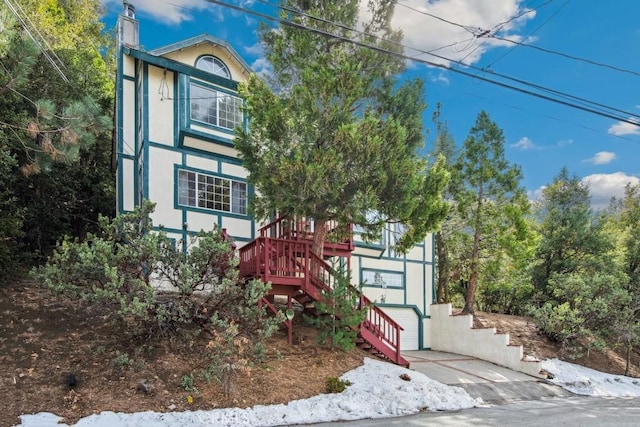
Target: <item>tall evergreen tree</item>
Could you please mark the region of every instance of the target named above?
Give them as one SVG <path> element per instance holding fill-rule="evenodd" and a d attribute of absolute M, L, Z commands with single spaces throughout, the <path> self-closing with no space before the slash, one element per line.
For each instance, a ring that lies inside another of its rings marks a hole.
<path fill-rule="evenodd" d="M 621 287 L 628 293 L 629 302 L 625 306 L 616 308 L 618 314 L 613 320 L 611 331 L 618 342 L 624 349 L 626 353 L 626 360 L 625 375 L 629 375 L 632 351 L 640 345 L 640 185 L 626 184 L 624 198 L 620 200 L 612 200 L 609 217 L 613 226 L 607 229 L 608 233 L 612 234 L 616 240 L 616 247 L 621 261 L 620 265 L 624 273 L 624 282 Z"/>
<path fill-rule="evenodd" d="M 550 185 L 545 188 L 537 209 L 541 239 L 536 254 L 532 277 L 537 297 L 535 301 L 538 307 L 534 311 L 534 317 L 541 332 L 563 344 L 563 348 L 572 349 L 571 343 L 583 337 L 599 341 L 611 331 L 611 326 L 617 324 L 621 314 L 621 309 L 629 304 L 630 295 L 623 287 L 625 276 L 613 242 L 615 236 L 607 231 L 607 220 L 603 214 L 596 215 L 591 209 L 588 185 L 582 183 L 578 177 L 570 175 L 564 167 Z"/>
<path fill-rule="evenodd" d="M 467 251 L 468 269 L 459 273 L 466 286 L 466 295 L 463 313 L 474 313 L 475 305 L 476 289 L 488 256 L 497 252 L 512 240 L 522 240 L 527 238 L 527 225 L 525 217 L 529 210 L 529 204 L 524 189 L 519 185 L 523 174 L 518 166 L 509 164 L 504 155 L 504 147 L 505 141 L 502 130 L 492 121 L 486 111 L 481 111 L 465 142 L 455 164 L 452 182 L 452 191 L 456 207 L 464 225 L 462 230 L 468 237 L 471 242 Z"/>
<path fill-rule="evenodd" d="M 421 117 L 425 106 L 422 80 L 399 81 L 398 77 L 405 67 L 403 59 L 357 44 L 361 43 L 392 52 L 400 51 L 401 33 L 390 27 L 394 1 L 382 0 L 368 2 L 368 10 L 359 9 L 363 3 L 357 0 L 337 1 L 288 0 L 281 3 L 287 11 L 282 17 L 296 25 L 282 25 L 278 28 L 262 27 L 260 33 L 266 56 L 274 70 L 269 83 L 254 75 L 241 89 L 250 118 L 248 132 L 240 131 L 235 144 L 257 190 L 252 212 L 259 218 L 265 218 L 275 210 L 281 215 L 313 218 L 315 222 L 314 251 L 322 255 L 326 221 L 358 224 L 370 237 L 379 236 L 387 221 L 404 223 L 406 231 L 397 244 L 401 252 L 424 238 L 426 233 L 437 228 L 447 212 L 447 205 L 440 196 L 449 176 L 440 160 L 429 168 L 419 154 L 425 140 Z"/>
<path fill-rule="evenodd" d="M 459 224 L 459 218 L 456 210 L 452 209 L 440 228 L 435 233 L 436 265 L 436 300 L 439 304 L 451 302 L 450 287 L 450 282 L 458 264 L 457 255 L 460 253 L 456 230 Z M 441 121 L 441 106 L 439 103 L 433 115 L 433 119 L 437 132 L 432 154 L 436 158 L 441 155 L 444 159 L 446 168 L 450 172 L 455 160 L 456 147 L 453 137 L 449 131 L 447 123 Z M 450 182 L 443 192 L 443 197 L 449 201 L 453 200 Z"/>
<path fill-rule="evenodd" d="M 0 18 L 3 30 L 0 40 L 0 115 L 4 124 L 0 132 L 0 147 L 12 157 L 12 188 L 18 206 L 23 207 L 23 246 L 29 250 L 41 254 L 65 234 L 82 235 L 87 225 L 97 220 L 97 215 L 113 213 L 114 179 L 110 169 L 111 132 L 113 97 L 113 61 L 109 57 L 110 38 L 103 32 L 99 17 L 102 9 L 99 0 L 70 1 L 66 0 L 14 0 L 0 6 Z M 39 45 L 32 41 L 31 36 L 35 37 Z M 23 19 L 18 21 L 14 12 Z"/>
<path fill-rule="evenodd" d="M 553 274 L 568 274 L 580 271 L 585 268 L 588 261 L 607 249 L 607 243 L 602 231 L 594 221 L 594 217 L 590 204 L 590 193 L 587 185 L 581 182 L 579 177 L 570 175 L 567 169 L 563 168 L 554 178 L 553 182 L 543 190 L 542 197 L 537 205 L 536 212 L 539 225 L 539 231 L 542 238 L 536 253 L 536 263 L 533 269 L 533 282 L 536 289 L 543 299 L 551 298 L 552 290 L 546 290 Z"/>

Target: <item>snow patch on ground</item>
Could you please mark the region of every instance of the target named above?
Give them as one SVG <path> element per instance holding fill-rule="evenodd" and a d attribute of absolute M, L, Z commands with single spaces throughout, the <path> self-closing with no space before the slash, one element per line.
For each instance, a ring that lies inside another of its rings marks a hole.
<path fill-rule="evenodd" d="M 219 426 L 260 427 L 328 422 L 334 421 L 392 417 L 413 414 L 423 411 L 459 410 L 483 405 L 482 400 L 471 398 L 463 388 L 448 386 L 431 379 L 420 373 L 381 361 L 365 358 L 364 365 L 344 374 L 341 378 L 353 383 L 340 394 L 322 394 L 308 399 L 292 401 L 287 404 L 264 406 L 260 405 L 245 409 L 229 408 L 206 411 L 195 411 L 164 413 L 148 412 L 128 414 L 124 413 L 104 412 L 80 419 L 75 427 L 152 427 Z M 50 413 L 21 416 L 21 427 L 39 427 L 66 426 L 58 423 L 62 418 Z M 409 382 L 399 377 L 404 374 L 409 375 Z"/>
<path fill-rule="evenodd" d="M 346 373 L 341 378 L 353 384 L 340 394 L 322 394 L 308 399 L 292 401 L 285 405 L 256 406 L 247 409 L 231 408 L 203 411 L 172 412 L 168 413 L 146 412 L 129 414 L 125 413 L 104 412 L 83 418 L 74 426 L 81 427 L 173 427 L 204 426 L 263 427 L 282 425 L 317 423 L 345 420 L 394 417 L 413 414 L 424 411 L 439 411 L 456 410 L 483 406 L 482 400 L 472 398 L 461 388 L 444 385 L 417 372 L 384 362 L 367 358 L 362 366 Z M 588 368 L 555 359 L 542 362 L 542 368 L 554 375 L 553 383 L 577 394 L 604 397 L 640 397 L 640 379 L 602 373 Z M 22 415 L 20 427 L 38 427 L 67 426 L 58 422 L 62 419 L 51 412 L 31 415 Z M 405 373 L 411 379 L 407 381 L 400 377 Z"/>
<path fill-rule="evenodd" d="M 605 397 L 640 397 L 640 379 L 617 375 L 603 373 L 589 368 L 555 359 L 544 360 L 542 365 L 543 369 L 554 375 L 553 383 L 564 388 L 573 393 L 583 395 Z"/>

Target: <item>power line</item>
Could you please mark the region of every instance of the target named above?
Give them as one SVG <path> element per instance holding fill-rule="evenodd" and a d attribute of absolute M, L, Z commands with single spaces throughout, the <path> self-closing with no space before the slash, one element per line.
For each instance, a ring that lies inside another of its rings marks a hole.
<path fill-rule="evenodd" d="M 206 0 L 213 3 L 257 16 L 280 24 L 315 33 L 324 36 L 342 40 L 359 46 L 408 60 L 412 60 L 432 66 L 444 69 L 481 80 L 490 83 L 549 101 L 634 125 L 639 126 L 638 116 L 632 113 L 555 90 L 497 73 L 491 71 L 491 74 L 542 91 L 559 96 L 565 100 L 556 98 L 502 82 L 484 77 L 480 77 L 471 73 L 445 65 L 415 58 L 411 58 L 406 55 L 354 40 L 287 20 L 282 19 L 238 6 L 215 0 Z M 362 32 L 341 24 L 291 9 L 276 6 L 280 9 L 291 12 L 342 28 L 346 30 L 378 38 L 377 36 Z M 460 63 L 451 59 L 415 48 L 409 48 L 451 62 Z M 630 118 L 615 115 L 610 111 L 617 111 L 632 117 Z M 470 67 L 480 71 L 486 72 L 487 70 L 471 66 Z M 579 103 L 573 103 L 568 100 L 572 100 Z M 394 44 L 405 47 L 398 43 Z"/>
<path fill-rule="evenodd" d="M 609 69 L 620 72 L 625 73 L 631 74 L 640 77 L 640 72 L 635 71 L 604 63 L 576 56 L 561 52 L 548 49 L 538 46 L 505 38 L 499 37 L 500 36 L 491 35 L 489 37 L 521 46 L 541 51 L 546 53 L 564 57 L 568 59 L 574 60 Z"/>
<path fill-rule="evenodd" d="M 547 0 L 546 2 L 542 3 L 535 7 L 528 9 L 526 9 L 522 12 L 513 16 L 513 17 L 496 25 L 492 28 L 491 32 L 495 32 L 499 31 L 507 25 L 525 15 L 535 11 L 551 3 L 554 0 Z"/>
<path fill-rule="evenodd" d="M 537 112 L 526 109 L 520 106 L 500 102 L 500 104 L 513 109 L 542 117 L 559 122 L 566 123 L 589 130 L 596 133 L 606 133 L 601 129 L 597 129 L 590 127 L 568 120 L 557 117 L 547 114 Z M 609 136 L 623 140 L 635 143 L 640 143 L 640 141 L 620 135 L 612 134 L 608 134 Z M 469 92 L 464 92 L 467 96 L 475 97 L 490 102 L 497 102 L 489 98 Z"/>
<path fill-rule="evenodd" d="M 418 13 L 428 16 L 435 19 L 460 28 L 464 29 L 477 37 L 477 33 L 483 31 L 481 28 L 472 26 L 463 25 L 449 20 L 433 14 L 410 6 L 403 3 L 397 2 L 397 5 Z"/>
<path fill-rule="evenodd" d="M 565 7 L 566 7 L 571 0 L 566 0 L 555 12 L 544 21 L 534 30 L 526 37 L 530 37 L 540 30 L 543 27 L 553 18 Z M 503 54 L 492 62 L 488 67 L 490 67 L 505 57 L 514 50 L 515 47 L 508 50 Z M 498 37 L 493 37 L 496 32 L 489 32 L 486 37 L 492 37 L 498 39 Z"/>
<path fill-rule="evenodd" d="M 469 32 L 475 36 L 470 40 L 476 40 L 480 38 L 488 36 L 498 31 L 511 22 L 552 2 L 554 0 L 547 0 L 547 1 L 531 9 L 527 9 L 521 13 L 517 14 L 511 18 L 495 25 L 491 30 L 486 30 L 480 27 L 475 26 L 463 25 L 428 12 L 399 2 L 396 4 L 412 11 L 438 20 L 457 27 L 462 28 Z M 463 65 L 466 58 L 467 58 L 482 46 L 478 45 L 463 57 L 460 61 Z M 449 47 L 458 43 L 453 43 L 443 47 Z M 471 47 L 469 46 L 461 51 L 463 51 Z M 431 51 L 441 50 L 440 48 Z"/>
<path fill-rule="evenodd" d="M 66 83 L 70 82 L 60 67 L 49 54 L 47 51 L 31 32 L 25 20 L 18 11 L 16 7 L 8 0 L 5 0 L 5 3 L 10 10 L 13 14 L 20 22 L 23 28 L 28 35 L 47 60 L 58 73 Z M 25 15 L 26 19 L 30 21 L 29 17 L 25 14 L 20 5 L 16 3 L 21 12 Z M 56 57 L 64 69 L 64 65 L 56 55 Z M 36 31 L 38 34 L 42 39 L 42 35 L 38 32 L 36 27 Z"/>
<path fill-rule="evenodd" d="M 605 68 L 615 71 L 640 76 L 640 72 L 635 71 L 593 60 L 557 51 L 499 36 L 495 34 L 498 31 L 506 24 L 546 5 L 554 0 L 549 0 L 533 8 L 525 11 L 508 20 L 494 26 L 492 30 L 484 30 L 479 27 L 467 26 L 458 23 L 398 2 L 397 5 L 404 7 L 413 11 L 439 20 L 446 23 L 465 29 L 475 35 L 478 34 L 487 33 L 474 38 L 484 37 L 490 38 L 541 51 L 547 53 Z M 545 25 L 555 16 L 568 4 L 570 0 L 566 0 L 564 4 L 524 39 L 528 39 Z M 498 58 L 485 68 L 491 67 L 505 56 L 511 52 L 511 50 Z M 448 47 L 456 45 L 459 42 L 455 42 L 443 47 Z M 431 51 L 441 50 L 440 48 Z"/>

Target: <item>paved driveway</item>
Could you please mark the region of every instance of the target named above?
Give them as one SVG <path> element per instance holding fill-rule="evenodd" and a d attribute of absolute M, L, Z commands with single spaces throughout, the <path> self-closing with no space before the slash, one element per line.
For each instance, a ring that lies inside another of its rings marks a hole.
<path fill-rule="evenodd" d="M 573 395 L 569 392 L 543 380 L 518 372 L 472 357 L 435 351 L 420 350 L 422 351 L 406 351 L 401 354 L 410 362 L 411 369 L 424 374 L 430 378 L 448 385 L 461 386 L 473 397 L 480 397 L 487 403 L 500 403 L 521 400 L 534 400 L 552 397 L 567 397 Z"/>

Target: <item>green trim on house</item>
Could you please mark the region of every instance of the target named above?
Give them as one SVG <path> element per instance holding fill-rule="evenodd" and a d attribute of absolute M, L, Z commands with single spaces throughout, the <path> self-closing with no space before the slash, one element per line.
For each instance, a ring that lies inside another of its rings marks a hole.
<path fill-rule="evenodd" d="M 188 126 L 183 128 L 179 129 L 179 136 L 178 145 L 179 147 L 190 148 L 196 150 L 192 147 L 184 147 L 184 141 L 185 137 L 191 137 L 208 142 L 216 143 L 222 145 L 229 147 L 234 147 L 233 139 L 226 138 L 219 136 L 202 132 L 197 130 L 190 129 Z M 202 151 L 206 152 L 208 150 L 203 150 L 197 149 L 198 151 Z M 233 158 L 234 157 L 226 156 L 225 157 Z"/>
<path fill-rule="evenodd" d="M 412 309 L 416 314 L 418 318 L 418 350 L 426 350 L 430 348 L 423 348 L 424 342 L 424 327 L 423 320 L 432 318 L 423 314 L 419 307 L 413 304 L 406 304 L 380 303 L 376 303 L 376 306 L 380 307 L 384 312 L 384 308 L 391 308 Z"/>
<path fill-rule="evenodd" d="M 248 73 L 252 72 L 251 68 L 229 43 L 223 40 L 207 34 L 201 34 L 191 38 L 154 49 L 149 52 L 150 54 L 159 56 L 182 49 L 191 47 L 201 43 L 208 42 L 223 47 L 229 52 L 233 59 L 239 63 Z"/>
<path fill-rule="evenodd" d="M 371 288 L 398 290 L 403 290 L 405 295 L 405 305 L 406 303 L 406 268 L 402 271 L 395 270 L 374 268 L 368 267 L 361 267 L 359 273 L 359 281 L 364 287 Z M 382 273 L 397 274 L 402 276 L 402 286 L 388 286 L 384 287 L 381 285 L 370 284 L 365 282 L 363 277 L 365 271 Z"/>
<path fill-rule="evenodd" d="M 152 141 L 148 142 L 149 147 L 161 149 L 171 152 L 185 154 L 216 161 L 220 161 L 223 163 L 230 164 L 236 166 L 241 166 L 243 162 L 239 159 L 234 157 L 228 157 L 210 152 L 196 149 L 189 147 L 175 147 Z M 239 179 L 245 179 L 244 177 Z"/>
<path fill-rule="evenodd" d="M 186 255 L 187 249 L 187 233 L 186 229 L 187 221 L 187 210 L 183 208 L 181 210 L 182 228 L 181 226 L 182 232 L 182 240 L 183 244 L 182 250 Z M 186 164 L 187 154 L 183 151 L 181 158 L 182 164 L 184 165 Z M 175 188 L 171 190 L 174 192 L 174 204 L 177 197 L 177 189 Z M 175 180 L 174 182 L 174 187 L 177 183 Z M 174 180 L 177 179 L 174 174 Z M 176 174 L 178 172 L 173 172 Z"/>
<path fill-rule="evenodd" d="M 231 90 L 237 93 L 238 87 L 238 82 L 221 77 L 202 70 L 197 69 L 192 66 L 175 61 L 167 58 L 156 56 L 146 52 L 127 47 L 123 47 L 123 52 L 130 56 L 143 61 L 146 63 L 182 74 L 200 79 Z"/>
<path fill-rule="evenodd" d="M 174 204 L 173 208 L 176 210 L 190 211 L 203 213 L 214 216 L 218 216 L 217 220 L 218 226 L 222 225 L 220 217 L 226 217 L 252 221 L 254 220 L 248 211 L 248 205 L 246 214 L 238 214 L 224 211 L 207 209 L 179 204 L 178 183 L 178 171 L 182 170 L 225 179 L 232 181 L 241 182 L 246 184 L 248 194 L 250 185 L 245 178 L 235 176 L 187 166 L 186 164 L 180 165 L 174 164 L 174 176 L 173 180 L 174 184 L 173 195 Z M 247 193 L 247 204 L 250 200 Z"/>
<path fill-rule="evenodd" d="M 142 190 L 142 199 L 149 199 L 149 151 L 148 139 L 149 131 L 149 119 L 148 115 L 149 107 L 149 101 L 148 97 L 149 89 L 149 68 L 147 63 L 145 62 L 143 72 L 144 74 L 142 87 L 143 99 L 142 132 L 142 140 L 140 141 L 142 152 L 143 161 L 142 168 L 142 179 L 143 183 Z M 137 125 L 135 129 L 139 129 Z"/>

